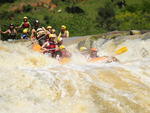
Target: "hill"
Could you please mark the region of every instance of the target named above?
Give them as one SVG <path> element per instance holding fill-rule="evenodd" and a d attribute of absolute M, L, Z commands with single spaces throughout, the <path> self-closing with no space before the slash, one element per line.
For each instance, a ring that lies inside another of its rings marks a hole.
<path fill-rule="evenodd" d="M 150 1 L 148 0 L 94 0 L 2 0 L 0 3 L 0 23 L 2 27 L 2 29 L 6 29 L 7 27 L 6 26 L 10 23 L 14 23 L 18 26 L 21 22 L 24 16 L 28 16 L 31 22 L 32 23 L 35 19 L 39 19 L 41 23 L 43 26 L 52 25 L 54 28 L 59 29 L 62 24 L 68 25 L 67 26 L 71 33 L 71 36 L 83 35 L 96 34 L 104 32 L 118 30 L 143 29 L 150 29 Z"/>

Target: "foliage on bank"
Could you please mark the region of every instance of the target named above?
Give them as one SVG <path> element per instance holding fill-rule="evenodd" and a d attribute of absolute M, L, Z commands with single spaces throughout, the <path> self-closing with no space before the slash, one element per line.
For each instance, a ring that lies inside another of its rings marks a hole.
<path fill-rule="evenodd" d="M 112 31 L 117 30 L 128 30 L 135 29 L 139 30 L 144 29 L 150 29 L 150 1 L 148 0 L 136 0 L 70 0 L 53 0 L 52 2 L 56 4 L 57 6 L 58 7 L 53 10 L 49 10 L 45 8 L 39 7 L 33 7 L 30 5 L 24 6 L 22 11 L 20 12 L 8 11 L 8 9 L 11 5 L 15 4 L 15 5 L 20 3 L 24 1 L 25 0 L 18 1 L 20 0 L 2 0 L 0 4 L 1 5 L 0 10 L 0 24 L 2 25 L 2 29 L 6 29 L 9 23 L 15 23 L 15 25 L 19 25 L 21 23 L 23 16 L 28 16 L 31 22 L 32 22 L 36 19 L 40 20 L 42 26 L 52 25 L 52 26 L 58 30 L 59 30 L 60 26 L 63 24 L 67 25 L 70 32 L 71 36 L 83 35 L 96 34 L 104 32 Z"/>

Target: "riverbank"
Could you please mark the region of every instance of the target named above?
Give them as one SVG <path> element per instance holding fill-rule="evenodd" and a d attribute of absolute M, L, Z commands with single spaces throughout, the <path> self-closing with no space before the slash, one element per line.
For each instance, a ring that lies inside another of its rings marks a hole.
<path fill-rule="evenodd" d="M 21 23 L 24 16 L 27 16 L 32 25 L 37 18 L 39 20 L 42 26 L 46 26 L 50 25 L 52 26 L 59 32 L 61 24 L 62 25 L 66 25 L 68 29 L 70 32 L 71 37 L 74 36 L 83 36 L 97 34 L 104 33 L 116 30 L 121 31 L 127 31 L 133 29 L 141 30 L 144 29 L 148 30 L 150 29 L 149 10 L 150 4 L 149 0 L 124 0 L 126 1 L 126 5 L 120 8 L 116 3 L 122 0 L 116 0 L 115 2 L 111 2 L 111 0 L 105 1 L 107 0 L 83 0 L 73 3 L 73 0 L 62 0 L 64 1 L 58 0 L 54 0 L 54 2 L 58 6 L 52 9 L 54 10 L 50 10 L 51 6 L 50 8 L 39 5 L 35 5 L 43 1 L 35 0 L 13 0 L 16 2 L 12 3 L 7 3 L 1 4 L 0 11 L 0 23 L 1 23 L 0 27 L 2 27 L 2 30 L 6 30 L 9 24 L 14 23 L 18 27 Z M 12 11 L 11 8 L 14 8 L 13 7 L 17 9 L 17 7 L 19 11 Z M 47 2 L 50 0 L 43 0 Z M 48 3 L 44 5 L 45 6 L 49 5 L 48 4 Z"/>

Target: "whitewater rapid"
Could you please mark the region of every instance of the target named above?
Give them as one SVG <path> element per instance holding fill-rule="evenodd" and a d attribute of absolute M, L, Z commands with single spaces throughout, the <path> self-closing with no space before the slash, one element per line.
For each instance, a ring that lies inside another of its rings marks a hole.
<path fill-rule="evenodd" d="M 77 49 L 77 44 L 66 47 L 71 51 L 73 55 L 72 60 L 70 63 L 63 65 L 56 60 L 32 50 L 31 47 L 27 47 L 31 42 L 19 42 L 13 43 L 0 41 L 0 113 L 149 113 L 150 111 L 150 39 L 143 40 L 141 39 L 129 39 L 121 40 L 117 39 L 109 40 L 103 39 L 99 39 L 93 43 L 93 46 L 97 47 L 99 51 L 99 56 L 107 55 L 108 56 L 114 56 L 118 58 L 121 62 L 116 62 L 110 63 L 100 62 L 90 63 L 81 55 Z M 114 51 L 124 46 L 128 47 L 128 52 L 120 55 L 115 55 Z"/>

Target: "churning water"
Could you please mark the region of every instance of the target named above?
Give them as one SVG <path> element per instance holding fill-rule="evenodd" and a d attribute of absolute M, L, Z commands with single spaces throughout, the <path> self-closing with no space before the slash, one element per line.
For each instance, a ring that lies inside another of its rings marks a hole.
<path fill-rule="evenodd" d="M 120 61 L 119 63 L 107 63 L 101 62 L 91 63 L 87 62 L 85 58 L 79 54 L 76 48 L 76 45 L 71 45 L 68 49 L 73 52 L 72 62 L 64 65 L 60 64 L 54 59 L 48 57 L 48 56 L 35 52 L 29 47 L 26 46 L 30 43 L 28 42 L 18 42 L 16 43 L 0 42 L 0 113 L 150 113 L 150 40 L 143 40 L 139 39 L 131 40 L 125 40 L 121 42 L 115 40 L 111 40 L 99 39 L 101 40 L 95 41 L 93 45 L 97 47 L 99 51 L 99 56 L 106 55 L 114 55 L 114 51 L 118 49 L 123 46 L 128 47 L 129 51 L 123 54 L 116 56 Z"/>

